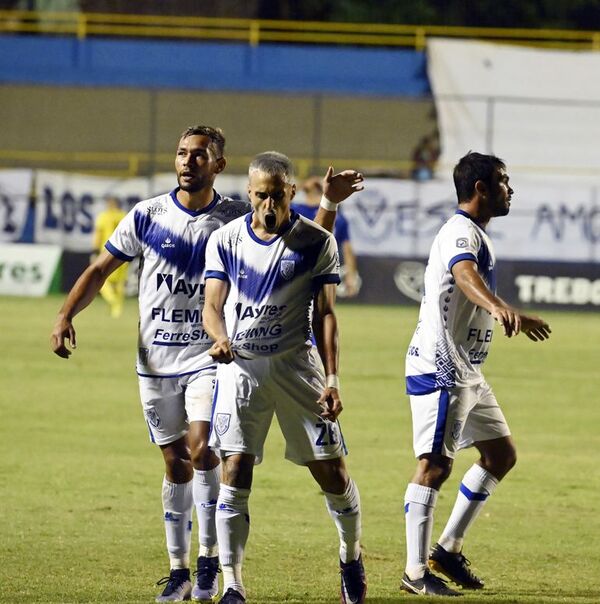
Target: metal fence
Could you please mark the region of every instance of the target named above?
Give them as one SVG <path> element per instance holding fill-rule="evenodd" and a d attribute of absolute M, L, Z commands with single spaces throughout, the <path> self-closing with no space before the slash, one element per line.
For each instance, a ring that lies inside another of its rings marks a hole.
<path fill-rule="evenodd" d="M 454 27 L 443 26 L 360 23 L 329 23 L 309 21 L 265 20 L 134 14 L 112 14 L 73 12 L 46 12 L 2 10 L 0 14 L 0 33 L 33 33 L 77 36 L 80 40 L 91 36 L 144 37 L 180 39 L 237 41 L 257 45 L 271 42 L 373 46 L 409 47 L 419 50 L 423 50 L 429 37 L 442 37 L 476 39 L 538 47 L 584 50 L 600 50 L 600 32 L 545 29 L 526 29 Z"/>

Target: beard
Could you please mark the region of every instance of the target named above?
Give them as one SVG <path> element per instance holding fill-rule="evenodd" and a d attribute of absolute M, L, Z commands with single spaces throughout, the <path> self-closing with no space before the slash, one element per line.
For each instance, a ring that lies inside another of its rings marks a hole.
<path fill-rule="evenodd" d="M 180 189 L 188 193 L 194 193 L 201 190 L 206 184 L 202 178 L 196 177 L 189 179 L 185 179 L 182 177 L 178 176 L 177 180 Z"/>
<path fill-rule="evenodd" d="M 506 204 L 496 206 L 494 210 L 493 216 L 495 217 L 499 217 L 508 215 L 510 211 L 510 206 L 509 202 L 504 203 Z"/>

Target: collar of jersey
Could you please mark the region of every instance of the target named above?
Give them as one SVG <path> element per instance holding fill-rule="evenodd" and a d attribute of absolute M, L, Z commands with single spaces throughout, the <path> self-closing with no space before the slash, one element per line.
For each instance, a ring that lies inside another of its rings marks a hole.
<path fill-rule="evenodd" d="M 177 192 L 181 189 L 178 187 L 170 192 L 170 196 L 176 206 L 181 210 L 189 215 L 193 216 L 197 216 L 204 213 L 211 211 L 217 204 L 220 196 L 217 192 L 213 190 L 214 195 L 212 201 L 205 207 L 199 210 L 191 210 L 187 208 L 180 203 L 177 198 Z"/>
<path fill-rule="evenodd" d="M 463 216 L 469 219 L 470 220 L 478 227 L 485 232 L 485 228 L 480 225 L 476 220 L 474 217 L 473 217 L 468 213 L 460 209 L 457 209 L 455 213 Z"/>
<path fill-rule="evenodd" d="M 254 232 L 251 226 L 251 222 L 254 212 L 251 212 L 246 215 L 245 219 L 248 233 L 253 240 L 261 245 L 268 246 L 272 244 L 276 241 L 291 228 L 298 218 L 299 216 L 294 210 L 290 210 L 290 221 L 284 230 L 269 241 L 265 241 L 259 238 Z"/>

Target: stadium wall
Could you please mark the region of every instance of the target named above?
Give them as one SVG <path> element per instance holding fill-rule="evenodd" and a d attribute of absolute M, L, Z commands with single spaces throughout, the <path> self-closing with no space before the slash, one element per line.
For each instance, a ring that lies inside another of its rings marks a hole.
<path fill-rule="evenodd" d="M 5 167 L 36 167 L 123 172 L 123 159 L 113 161 L 109 154 L 143 154 L 147 159 L 133 169 L 125 162 L 131 174 L 150 174 L 170 168 L 176 134 L 192 123 L 219 124 L 228 136 L 229 172 L 243 173 L 250 157 L 267 148 L 276 148 L 303 162 L 302 171 L 322 170 L 322 161 L 363 159 L 376 171 L 409 172 L 411 156 L 421 137 L 435 129 L 434 108 L 426 72 L 425 53 L 406 49 L 382 49 L 272 44 L 253 46 L 247 44 L 144 40 L 84 39 L 27 35 L 0 37 L 0 103 L 3 125 L 0 157 Z M 74 165 L 48 154 L 76 154 Z M 29 157 L 27 151 L 39 152 Z"/>
<path fill-rule="evenodd" d="M 1 36 L 0 41 L 0 80 L 5 83 L 30 83 L 63 86 L 102 86 L 136 88 L 162 88 L 198 90 L 284 92 L 293 93 L 328 93 L 365 96 L 421 96 L 430 94 L 424 51 L 393 49 L 334 47 L 313 45 L 267 44 L 253 46 L 246 44 L 148 40 L 119 40 L 96 38 L 80 40 L 72 37 L 22 36 Z"/>

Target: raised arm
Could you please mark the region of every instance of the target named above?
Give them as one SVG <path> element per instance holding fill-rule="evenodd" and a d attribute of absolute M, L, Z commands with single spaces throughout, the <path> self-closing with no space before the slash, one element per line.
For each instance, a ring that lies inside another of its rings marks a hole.
<path fill-rule="evenodd" d="M 339 391 L 338 364 L 339 353 L 337 321 L 334 309 L 336 292 L 336 284 L 326 283 L 320 289 L 314 300 L 314 304 L 312 325 L 317 347 L 326 373 L 326 386 L 318 402 L 323 406 L 324 410 L 321 416 L 326 419 L 334 421 L 343 409 Z"/>
<path fill-rule="evenodd" d="M 491 292 L 478 272 L 476 263 L 470 260 L 464 260 L 452 266 L 452 273 L 457 285 L 469 300 L 489 312 L 495 320 L 503 326 L 504 334 L 508 337 L 518 334 L 522 330 L 532 341 L 540 341 L 548 338 L 551 331 L 549 325 L 539 317 L 530 316 L 522 313 Z"/>
<path fill-rule="evenodd" d="M 223 315 L 223 309 L 229 289 L 229 285 L 228 281 L 216 278 L 207 278 L 205 286 L 205 300 L 202 314 L 203 326 L 208 335 L 215 342 L 208 352 L 216 362 L 225 363 L 232 363 L 234 356 L 231 343 L 228 336 Z"/>
<path fill-rule="evenodd" d="M 51 335 L 51 346 L 54 353 L 63 358 L 69 358 L 71 351 L 65 346 L 65 339 L 68 339 L 71 349 L 76 348 L 76 333 L 72 323 L 73 317 L 90 304 L 101 289 L 107 277 L 119 267 L 124 261 L 114 256 L 105 249 L 90 266 L 80 276 L 72 288 L 58 314 Z"/>
<path fill-rule="evenodd" d="M 337 209 L 337 205 L 346 199 L 353 193 L 364 189 L 362 183 L 364 179 L 362 174 L 353 170 L 345 170 L 335 175 L 331 165 L 322 181 L 324 202 L 323 200 L 315 217 L 315 222 L 330 232 L 333 232 Z"/>

